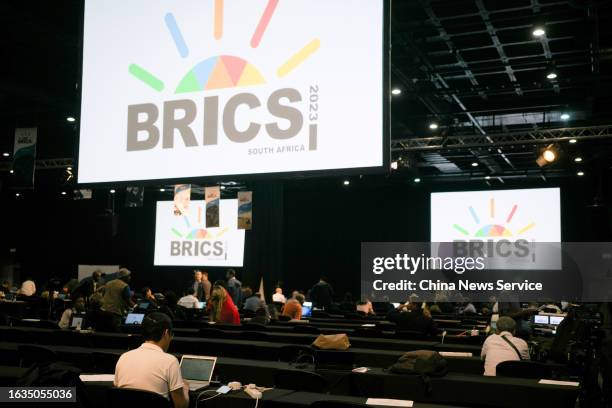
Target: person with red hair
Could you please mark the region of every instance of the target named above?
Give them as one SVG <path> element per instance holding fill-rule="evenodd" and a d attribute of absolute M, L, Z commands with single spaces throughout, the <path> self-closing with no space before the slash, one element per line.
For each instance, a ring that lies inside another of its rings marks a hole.
<path fill-rule="evenodd" d="M 209 314 L 209 320 L 217 323 L 240 324 L 240 316 L 237 308 L 227 290 L 221 286 L 215 285 L 207 305 L 207 311 Z"/>

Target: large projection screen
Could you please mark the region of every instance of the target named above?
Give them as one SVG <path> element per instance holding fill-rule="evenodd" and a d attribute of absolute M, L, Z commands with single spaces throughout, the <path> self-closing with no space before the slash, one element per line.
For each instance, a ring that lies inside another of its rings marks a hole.
<path fill-rule="evenodd" d="M 480 240 L 523 239 L 533 242 L 552 243 L 561 242 L 560 188 L 544 188 L 540 189 L 524 189 L 431 193 L 431 242 L 452 242 L 456 240 Z"/>
<path fill-rule="evenodd" d="M 242 267 L 244 255 L 245 231 L 237 228 L 237 220 L 238 200 L 234 199 L 220 200 L 219 215 L 219 227 L 207 227 L 205 202 L 192 200 L 189 205 L 189 212 L 185 215 L 174 215 L 174 201 L 158 201 L 157 206 L 154 261 L 155 266 L 199 266 Z"/>
<path fill-rule="evenodd" d="M 78 165 L 78 182 L 82 184 L 145 180 L 170 180 L 221 176 L 326 171 L 383 170 L 388 159 L 388 121 L 385 113 L 388 103 L 385 0 L 180 0 L 86 0 L 84 16 L 82 89 Z"/>

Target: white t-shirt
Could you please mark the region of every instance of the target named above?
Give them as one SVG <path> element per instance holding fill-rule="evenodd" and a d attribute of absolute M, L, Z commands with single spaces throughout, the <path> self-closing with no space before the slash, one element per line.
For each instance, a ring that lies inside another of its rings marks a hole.
<path fill-rule="evenodd" d="M 521 355 L 523 360 L 530 360 L 528 345 L 524 340 L 513 336 L 510 332 L 505 331 L 498 334 L 494 334 L 488 337 L 485 341 L 482 348 L 481 355 L 485 360 L 485 367 L 484 376 L 496 376 L 496 368 L 499 363 L 506 361 L 516 361 L 520 360 L 516 352 L 502 337 L 503 336 L 515 345 Z"/>
<path fill-rule="evenodd" d="M 197 308 L 198 306 L 199 301 L 197 297 L 193 295 L 186 295 L 179 299 L 180 300 L 176 303 L 180 306 L 187 308 Z"/>
<path fill-rule="evenodd" d="M 33 296 L 36 291 L 36 286 L 34 282 L 30 280 L 27 280 L 22 283 L 21 289 L 20 287 L 19 293 L 25 296 Z"/>
<path fill-rule="evenodd" d="M 58 324 L 58 325 L 61 329 L 65 329 L 69 328 L 71 319 L 73 313 L 73 309 L 69 308 L 68 308 L 66 309 L 65 309 Z"/>
<path fill-rule="evenodd" d="M 153 392 L 161 395 L 169 399 L 169 393 L 183 387 L 184 383 L 181 374 L 178 360 L 173 355 L 166 353 L 157 345 L 150 343 L 143 343 L 140 347 L 122 354 L 117 363 L 115 370 L 115 376 L 114 385 L 118 388 L 128 388 Z"/>
<path fill-rule="evenodd" d="M 286 303 L 286 297 L 281 293 L 275 293 L 272 296 L 273 303 L 274 302 Z"/>

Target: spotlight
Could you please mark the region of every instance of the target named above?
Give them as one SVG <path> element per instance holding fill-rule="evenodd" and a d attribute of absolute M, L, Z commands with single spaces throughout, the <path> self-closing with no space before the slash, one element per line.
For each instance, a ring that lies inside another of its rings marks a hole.
<path fill-rule="evenodd" d="M 62 190 L 61 195 L 65 196 L 67 194 L 64 190 L 63 192 Z"/>
<path fill-rule="evenodd" d="M 66 170 L 71 171 L 72 171 L 73 168 L 70 166 L 69 165 L 66 169 Z"/>
<path fill-rule="evenodd" d="M 164 188 L 160 188 L 159 191 L 161 192 L 165 192 L 165 189 Z"/>
<path fill-rule="evenodd" d="M 479 163 L 477 162 L 472 162 L 471 165 L 473 167 L 478 167 L 479 165 Z"/>
<path fill-rule="evenodd" d="M 110 192 L 111 194 L 115 194 L 116 190 L 115 189 L 111 189 Z"/>
<path fill-rule="evenodd" d="M 570 139 L 569 142 L 570 144 L 574 144 L 578 141 L 575 139 Z"/>
<path fill-rule="evenodd" d="M 545 148 L 537 159 L 536 162 L 540 167 L 543 167 L 555 161 L 557 157 L 557 151 L 555 150 L 553 145 L 551 144 Z"/>
<path fill-rule="evenodd" d="M 580 157 L 577 157 L 573 160 L 578 163 L 579 163 L 583 161 L 584 160 Z"/>
<path fill-rule="evenodd" d="M 570 115 L 567 113 L 563 113 L 562 115 L 561 113 L 560 119 L 566 121 L 570 119 Z"/>
<path fill-rule="evenodd" d="M 65 119 L 69 122 L 74 122 L 77 120 L 74 117 L 70 116 Z"/>
<path fill-rule="evenodd" d="M 348 186 L 350 183 L 350 181 L 348 180 L 344 180 L 343 184 L 346 186 Z"/>
<path fill-rule="evenodd" d="M 397 161 L 393 161 L 392 163 L 391 161 L 391 166 L 390 166 L 392 170 L 397 170 L 398 168 L 398 163 Z"/>
<path fill-rule="evenodd" d="M 400 95 L 402 92 L 402 90 L 398 88 L 393 88 L 395 89 L 392 89 L 391 93 L 394 95 Z"/>
<path fill-rule="evenodd" d="M 433 122 L 435 123 L 431 123 L 430 122 L 429 127 L 431 130 L 435 130 L 439 128 L 437 127 L 439 127 L 437 123 Z"/>
<path fill-rule="evenodd" d="M 4 152 L 3 155 L 4 157 L 8 157 L 11 155 L 7 152 Z"/>
<path fill-rule="evenodd" d="M 556 158 L 554 151 L 546 149 L 543 153 L 543 157 L 546 161 L 550 163 L 554 161 Z"/>
<path fill-rule="evenodd" d="M 416 183 L 420 183 L 421 181 L 421 179 L 419 178 L 415 178 L 414 181 Z"/>
<path fill-rule="evenodd" d="M 15 195 L 16 197 L 20 197 L 20 193 L 16 193 Z"/>
<path fill-rule="evenodd" d="M 578 171 L 577 174 L 577 176 L 584 176 L 584 172 L 582 171 Z"/>
<path fill-rule="evenodd" d="M 491 178 L 491 176 L 487 176 L 489 175 L 485 176 L 485 180 L 490 180 Z"/>
<path fill-rule="evenodd" d="M 545 33 L 546 33 L 544 29 L 540 27 L 536 27 L 533 32 L 532 31 L 533 36 L 537 37 L 541 37 L 545 35 Z"/>
<path fill-rule="evenodd" d="M 221 190 L 225 190 L 227 188 L 223 185 L 221 185 L 220 188 Z"/>
<path fill-rule="evenodd" d="M 12 170 L 9 170 L 9 173 L 12 174 L 14 173 L 14 170 L 10 169 Z"/>
<path fill-rule="evenodd" d="M 550 80 L 552 80 L 556 79 L 558 75 L 557 74 L 555 69 L 550 69 L 548 70 L 547 71 L 546 78 Z"/>

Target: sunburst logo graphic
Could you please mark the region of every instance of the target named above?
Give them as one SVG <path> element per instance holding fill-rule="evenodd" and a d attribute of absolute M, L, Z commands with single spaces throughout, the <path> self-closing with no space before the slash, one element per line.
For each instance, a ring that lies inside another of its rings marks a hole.
<path fill-rule="evenodd" d="M 184 75 L 174 90 L 175 94 L 261 85 L 266 83 L 264 76 L 255 65 L 238 56 L 230 55 L 220 55 L 209 57 L 198 63 Z M 282 78 L 286 76 L 301 65 L 320 48 L 320 40 L 315 38 L 280 65 L 276 72 L 277 77 Z M 273 17 L 280 0 L 269 0 L 251 38 L 250 44 L 251 48 L 258 48 Z M 174 15 L 170 12 L 165 15 L 165 25 L 172 39 L 181 58 L 187 58 L 190 54 L 190 50 Z M 134 63 L 129 65 L 129 73 L 157 92 L 162 92 L 166 87 L 164 82 L 148 70 Z M 213 35 L 216 40 L 222 40 L 225 0 L 215 0 L 214 7 L 214 30 Z"/>
<path fill-rule="evenodd" d="M 178 238 L 188 240 L 217 240 L 228 232 L 230 228 L 206 228 L 203 219 L 203 207 L 200 205 L 197 206 L 197 217 L 194 224 L 187 215 L 180 216 L 183 220 L 185 226 L 182 228 L 172 227 L 171 232 Z"/>
<path fill-rule="evenodd" d="M 494 198 L 490 198 L 488 204 L 490 221 L 485 221 L 481 222 L 481 216 L 480 218 L 472 205 L 468 207 L 469 212 L 475 224 L 475 232 L 473 235 L 465 228 L 458 224 L 453 224 L 454 229 L 464 236 L 471 236 L 481 238 L 492 238 L 509 237 L 521 235 L 532 229 L 536 226 L 535 222 L 532 222 L 522 227 L 514 234 L 512 233 L 509 225 L 512 221 L 518 209 L 518 205 L 514 204 L 505 219 L 505 223 L 503 223 L 498 220 L 496 222 L 496 203 Z"/>

